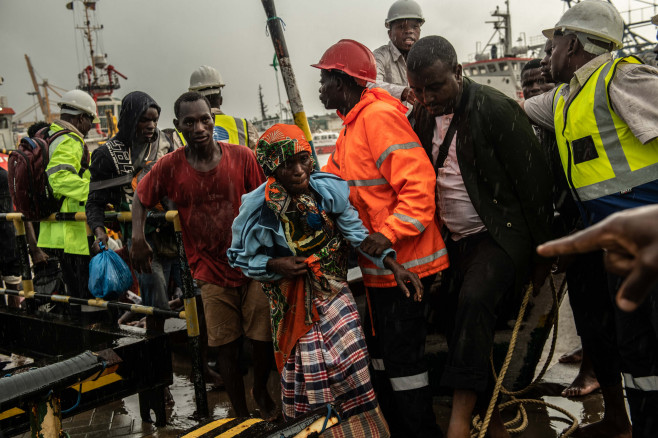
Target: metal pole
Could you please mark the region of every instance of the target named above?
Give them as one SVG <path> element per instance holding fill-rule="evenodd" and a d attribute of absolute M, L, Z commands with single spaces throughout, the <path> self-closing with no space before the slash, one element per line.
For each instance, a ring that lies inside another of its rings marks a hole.
<path fill-rule="evenodd" d="M 198 417 L 204 418 L 209 416 L 205 379 L 203 369 L 200 339 L 200 332 L 193 281 L 184 248 L 182 237 L 182 229 L 179 215 L 177 211 L 167 212 L 167 220 L 173 220 L 177 248 L 183 286 L 183 292 L 188 338 L 188 344 L 191 351 L 193 384 L 194 385 L 196 406 L 197 408 L 196 413 Z"/>
<path fill-rule="evenodd" d="M 129 311 L 140 314 L 157 316 L 165 318 L 169 318 L 186 319 L 186 315 L 184 311 L 179 312 L 170 310 L 166 310 L 150 306 L 146 306 L 134 304 L 129 304 L 116 301 L 108 301 L 98 298 L 93 298 L 89 299 L 73 297 L 66 295 L 54 294 L 50 295 L 37 293 L 32 292 L 30 297 L 42 299 L 48 301 L 72 304 L 78 304 L 107 309 L 117 309 Z M 18 297 L 25 296 L 25 292 L 9 289 L 0 289 L 0 295 L 14 296 Z"/>
<path fill-rule="evenodd" d="M 282 115 L 284 112 L 283 106 L 281 100 L 280 87 L 278 78 L 278 74 L 276 66 L 275 67 L 274 62 L 272 65 L 274 70 L 277 89 L 278 100 L 279 106 L 279 123 L 282 123 L 285 119 Z"/>
<path fill-rule="evenodd" d="M 296 82 L 286 43 L 280 18 L 276 14 L 274 0 L 261 0 L 267 16 L 267 25 L 281 69 L 281 73 L 289 100 L 295 124 L 301 128 L 305 135 L 311 146 L 316 165 L 319 171 L 318 159 L 313 143 L 309 125 L 303 106 L 301 97 Z"/>
<path fill-rule="evenodd" d="M 188 336 L 188 342 L 191 351 L 193 380 L 198 417 L 204 418 L 209 416 L 207 397 L 202 362 L 199 322 L 192 278 L 183 244 L 181 221 L 177 210 L 158 213 L 148 214 L 147 219 L 158 220 L 164 219 L 173 222 L 183 285 L 185 311 L 180 313 L 143 306 L 132 305 L 95 299 L 87 300 L 61 295 L 44 296 L 35 293 L 33 285 L 28 253 L 27 241 L 23 215 L 19 213 L 0 213 L 0 221 L 13 221 L 16 231 L 16 238 L 19 250 L 22 268 L 23 292 L 15 292 L 0 288 L 0 294 L 24 296 L 26 298 L 42 297 L 61 302 L 80 302 L 92 306 L 110 308 L 120 308 L 137 312 L 156 315 L 178 317 L 184 316 L 186 320 Z M 86 221 L 86 213 L 55 213 L 45 219 L 36 220 L 49 222 L 66 221 Z M 124 222 L 130 221 L 132 217 L 131 212 L 119 212 L 107 215 L 106 219 L 114 219 Z M 26 300 L 29 307 L 35 300 Z M 87 224 L 87 232 L 89 236 L 90 230 Z M 31 305 L 36 309 L 36 304 Z"/>
<path fill-rule="evenodd" d="M 22 222 L 66 222 L 73 221 L 82 222 L 86 221 L 86 214 L 82 212 L 71 212 L 67 213 L 61 212 L 56 212 L 45 218 L 37 219 L 32 219 L 26 218 L 20 213 L 0 213 L 0 221 L 14 221 L 19 218 Z M 147 223 L 151 223 L 154 221 L 166 221 L 173 222 L 173 213 L 175 216 L 176 210 L 172 210 L 165 212 L 153 212 L 149 211 L 147 214 Z M 131 222 L 132 218 L 132 212 L 128 211 L 120 212 L 105 212 L 105 221 Z M 87 233 L 88 237 L 91 236 L 91 230 L 88 228 Z M 0 153 L 5 151 L 10 152 L 5 149 L 0 149 Z"/>
<path fill-rule="evenodd" d="M 62 435 L 62 424 L 60 399 L 50 393 L 46 398 L 30 405 L 30 417 L 31 438 L 60 438 Z"/>
<path fill-rule="evenodd" d="M 26 234 L 25 226 L 20 213 L 10 213 L 9 220 L 12 220 L 16 230 L 16 240 L 22 271 L 23 297 L 28 298 L 33 298 L 35 293 L 32 278 L 32 274 L 29 260 L 28 245 Z M 32 300 L 28 299 L 26 302 L 26 307 L 28 311 L 32 313 L 36 311 L 37 307 L 36 303 Z"/>

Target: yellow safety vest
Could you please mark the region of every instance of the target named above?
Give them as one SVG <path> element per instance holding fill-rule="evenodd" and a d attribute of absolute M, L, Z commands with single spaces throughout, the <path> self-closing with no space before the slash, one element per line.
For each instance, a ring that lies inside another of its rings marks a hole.
<path fill-rule="evenodd" d="M 82 165 L 84 150 L 84 140 L 78 134 L 71 132 L 56 139 L 50 146 L 50 159 L 46 172 L 49 182 L 57 198 L 63 198 L 63 203 L 59 212 L 66 213 L 84 213 L 86 201 L 89 194 L 89 184 L 91 176 L 89 169 L 82 169 Z M 86 222 L 66 221 L 68 222 L 41 222 L 37 246 L 42 248 L 63 249 L 67 254 L 89 255 L 88 230 Z M 64 128 L 54 123 L 50 126 L 50 134 L 60 131 Z"/>
<path fill-rule="evenodd" d="M 219 115 L 215 115 L 215 126 L 213 134 L 213 138 L 217 141 L 227 142 L 231 144 L 237 144 L 245 146 L 248 146 L 248 142 L 247 123 L 245 119 L 237 118 L 227 115 L 217 114 Z"/>
<path fill-rule="evenodd" d="M 221 114 L 217 114 L 215 117 L 215 127 L 213 131 L 213 138 L 215 141 L 219 141 L 246 146 L 248 147 L 248 136 L 247 121 L 244 119 Z M 184 146 L 186 146 L 186 141 L 180 132 L 177 131 L 181 139 Z"/>
<path fill-rule="evenodd" d="M 572 188 L 581 202 L 600 198 L 609 195 L 625 192 L 635 187 L 658 179 L 658 138 L 644 145 L 634 135 L 627 124 L 614 112 L 610 103 L 608 88 L 614 76 L 618 65 L 623 62 L 638 64 L 642 62 L 632 56 L 614 60 L 603 65 L 592 74 L 565 109 L 565 97 L 560 92 L 563 86 L 556 91 L 554 101 L 554 117 L 556 138 L 563 167 Z"/>

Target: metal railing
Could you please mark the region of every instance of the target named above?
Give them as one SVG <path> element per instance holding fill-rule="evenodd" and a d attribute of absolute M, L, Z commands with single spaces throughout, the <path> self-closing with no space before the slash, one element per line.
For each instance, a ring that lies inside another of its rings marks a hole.
<path fill-rule="evenodd" d="M 193 383 L 195 391 L 196 412 L 199 417 L 208 417 L 209 413 L 203 368 L 200 340 L 200 329 L 196 302 L 193 281 L 183 244 L 181 223 L 178 211 L 173 210 L 164 212 L 147 212 L 147 221 L 165 221 L 173 223 L 177 250 L 177 256 L 180 266 L 183 293 L 184 311 L 179 312 L 147 306 L 123 303 L 116 301 L 109 301 L 97 298 L 87 299 L 58 294 L 49 295 L 37 293 L 34 289 L 32 274 L 29 258 L 28 243 L 26 233 L 25 222 L 68 222 L 73 221 L 85 223 L 88 237 L 92 236 L 91 230 L 87 222 L 86 214 L 81 212 L 73 213 L 55 213 L 46 218 L 35 220 L 26 218 L 20 213 L 0 213 L 0 221 L 13 222 L 16 230 L 16 240 L 21 266 L 23 291 L 18 291 L 7 289 L 0 289 L 0 295 L 16 296 L 23 297 L 28 300 L 41 299 L 48 299 L 53 302 L 57 302 L 73 304 L 82 304 L 95 307 L 128 310 L 138 313 L 160 317 L 169 317 L 185 319 L 186 323 L 189 347 L 191 351 Z M 105 221 L 132 222 L 132 212 L 115 212 L 105 214 Z M 35 311 L 37 306 L 28 304 L 28 311 Z"/>

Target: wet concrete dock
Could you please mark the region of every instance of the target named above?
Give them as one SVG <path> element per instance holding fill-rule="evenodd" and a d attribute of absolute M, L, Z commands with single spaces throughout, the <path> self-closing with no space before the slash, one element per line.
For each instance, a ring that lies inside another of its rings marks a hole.
<path fill-rule="evenodd" d="M 72 438 L 129 437 L 176 437 L 183 431 L 195 425 L 195 421 L 190 418 L 195 409 L 193 388 L 189 380 L 190 365 L 183 351 L 173 353 L 174 381 L 171 390 L 174 402 L 167 407 L 168 425 L 158 429 L 151 424 L 140 421 L 139 404 L 136 395 L 75 416 L 64 420 L 63 426 Z M 542 394 L 541 399 L 564 408 L 573 414 L 583 423 L 591 423 L 599 420 L 603 410 L 603 403 L 599 393 L 573 399 L 565 399 L 558 394 L 573 380 L 578 370 L 578 365 L 566 365 L 557 363 L 557 358 L 579 345 L 568 301 L 566 299 L 561 307 L 558 343 L 548 371 L 537 391 Z M 528 406 L 529 426 L 525 431 L 514 436 L 528 438 L 542 438 L 557 437 L 561 431 L 570 425 L 564 415 L 552 409 L 538 406 Z M 207 385 L 209 410 L 216 419 L 232 415 L 229 401 L 225 392 Z M 434 409 L 437 415 L 437 420 L 445 431 L 450 411 L 450 397 L 435 397 Z M 275 400 L 279 400 L 279 385 L 277 373 L 272 372 L 269 383 L 270 392 Z M 248 406 L 251 412 L 257 410 L 253 400 L 248 394 Z M 511 408 L 509 412 L 504 412 L 504 418 L 511 418 L 516 413 Z M 248 390 L 252 375 L 247 375 L 244 380 Z M 551 343 L 547 343 L 544 353 L 545 358 Z M 31 435 L 27 433 L 21 436 L 26 438 Z"/>

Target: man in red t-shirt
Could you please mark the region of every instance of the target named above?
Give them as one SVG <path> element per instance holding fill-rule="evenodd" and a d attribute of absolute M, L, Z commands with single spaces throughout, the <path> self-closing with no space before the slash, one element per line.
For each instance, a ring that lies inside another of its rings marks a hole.
<path fill-rule="evenodd" d="M 254 355 L 254 398 L 266 415 L 272 413 L 275 406 L 268 394 L 266 386 L 273 357 L 269 316 L 269 303 L 258 282 L 252 281 L 228 264 L 227 251 L 231 243 L 231 224 L 238 214 L 242 196 L 261 185 L 265 178 L 252 151 L 246 147 L 213 141 L 214 120 L 208 100 L 198 92 L 188 92 L 179 97 L 175 104 L 175 125 L 186 141 L 188 145 L 161 158 L 139 184 L 133 202 L 133 227 L 131 255 L 134 267 L 139 271 L 148 271 L 152 253 L 144 237 L 145 212 L 155 206 L 165 195 L 177 205 L 181 222 L 184 247 L 193 276 L 201 288 L 208 335 L 208 345 L 218 351 L 218 367 L 237 417 L 248 417 L 242 376 L 238 365 L 239 341 L 242 334 L 252 340 Z"/>

